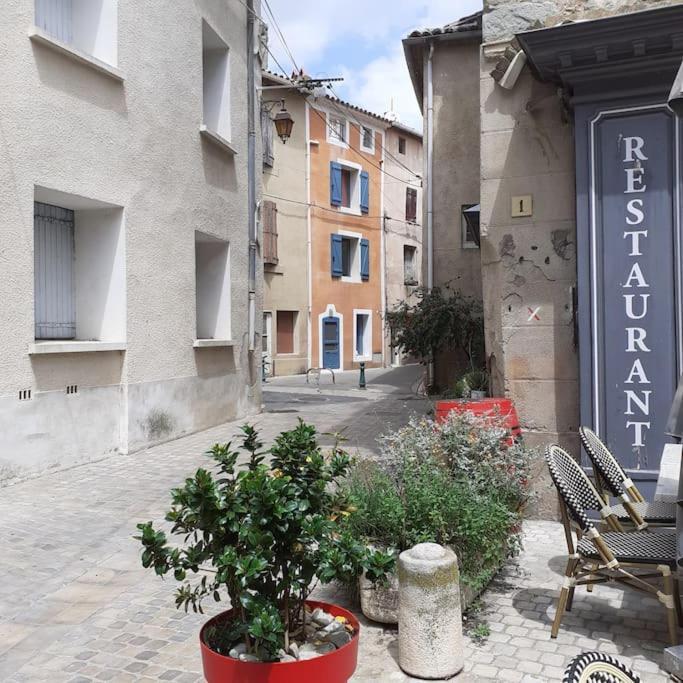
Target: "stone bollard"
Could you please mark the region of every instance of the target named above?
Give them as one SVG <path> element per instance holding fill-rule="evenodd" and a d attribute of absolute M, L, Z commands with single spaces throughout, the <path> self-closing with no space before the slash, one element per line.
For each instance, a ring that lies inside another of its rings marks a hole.
<path fill-rule="evenodd" d="M 401 553 L 398 562 L 399 596 L 399 665 L 404 672 L 414 677 L 428 679 L 448 678 L 458 673 L 463 667 L 463 651 L 462 622 L 457 557 L 453 551 L 433 543 L 423 543 Z"/>

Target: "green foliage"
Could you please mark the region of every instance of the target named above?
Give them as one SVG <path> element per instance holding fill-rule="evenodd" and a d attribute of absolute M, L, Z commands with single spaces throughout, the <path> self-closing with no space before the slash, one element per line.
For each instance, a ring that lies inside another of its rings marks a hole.
<path fill-rule="evenodd" d="M 181 546 L 170 546 L 165 533 L 154 528 L 152 522 L 138 524 L 142 546 L 142 564 L 162 576 L 171 573 L 181 585 L 176 593 L 176 606 L 201 612 L 203 599 L 211 595 L 216 602 L 228 596 L 238 616 L 211 635 L 211 644 L 221 652 L 242 638 L 250 650 L 265 660 L 273 660 L 293 632 L 302 631 L 303 605 L 316 579 L 326 583 L 334 580 L 351 581 L 367 566 L 380 578 L 384 554 L 372 551 L 344 530 L 345 520 L 353 516 L 338 482 L 349 473 L 350 457 L 336 444 L 330 454 L 320 451 L 315 428 L 300 421 L 297 427 L 276 437 L 269 463 L 255 428 L 245 424 L 241 449 L 248 457 L 245 466 L 237 465 L 241 452 L 229 444 L 216 444 L 206 454 L 215 462 L 215 473 L 201 468 L 180 487 L 172 490 L 173 504 L 165 519 L 173 524 L 171 533 L 183 537 Z"/>
<path fill-rule="evenodd" d="M 472 640 L 473 640 L 478 644 L 482 644 L 489 637 L 491 632 L 488 623 L 478 623 L 468 630 L 467 628 L 467 633 Z"/>
<path fill-rule="evenodd" d="M 382 459 L 378 462 L 359 463 L 352 469 L 349 479 L 349 498 L 358 511 L 346 520 L 346 529 L 356 539 L 387 550 L 389 559 L 382 568 L 384 575 L 393 568 L 391 560 L 400 552 L 418 543 L 431 541 L 452 547 L 458 555 L 463 581 L 478 589 L 489 581 L 505 559 L 519 549 L 519 523 L 522 510 L 529 497 L 527 479 L 532 453 L 520 445 L 509 446 L 506 442 L 507 432 L 494 420 L 482 419 L 469 414 L 452 414 L 444 424 L 438 424 L 428 419 L 414 420 L 405 427 L 382 437 Z"/>
<path fill-rule="evenodd" d="M 467 372 L 462 375 L 460 379 L 456 382 L 453 393 L 455 398 L 470 398 L 472 391 L 483 391 L 488 392 L 489 388 L 489 376 L 487 371 L 474 369 Z"/>
<path fill-rule="evenodd" d="M 391 331 L 394 344 L 406 353 L 411 354 L 426 361 L 436 353 L 447 350 L 458 350 L 463 352 L 468 359 L 471 369 L 483 367 L 485 358 L 483 313 L 481 303 L 446 286 L 444 290 L 436 286 L 430 291 L 424 288 L 414 291 L 415 303 L 402 301 L 392 310 L 387 312 L 387 323 Z"/>

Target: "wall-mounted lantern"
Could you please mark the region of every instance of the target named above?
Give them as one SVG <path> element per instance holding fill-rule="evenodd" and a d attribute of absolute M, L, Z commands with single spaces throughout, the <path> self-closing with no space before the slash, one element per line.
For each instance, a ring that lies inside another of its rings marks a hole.
<path fill-rule="evenodd" d="M 274 124 L 278 135 L 285 145 L 291 134 L 294 122 L 294 121 L 290 113 L 285 109 L 285 100 L 281 99 L 281 108 L 274 118 Z"/>

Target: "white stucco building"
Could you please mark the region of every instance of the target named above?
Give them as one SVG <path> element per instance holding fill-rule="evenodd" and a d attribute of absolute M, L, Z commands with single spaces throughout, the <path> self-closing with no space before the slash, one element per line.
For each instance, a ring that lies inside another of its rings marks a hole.
<path fill-rule="evenodd" d="M 247 141 L 247 8 L 240 0 L 207 0 L 141 3 L 133 0 L 7 0 L 0 4 L 0 24 L 3 28 L 0 56 L 0 319 L 0 481 L 117 452 L 129 452 L 256 411 L 260 405 L 260 349 L 257 335 L 249 336 Z"/>

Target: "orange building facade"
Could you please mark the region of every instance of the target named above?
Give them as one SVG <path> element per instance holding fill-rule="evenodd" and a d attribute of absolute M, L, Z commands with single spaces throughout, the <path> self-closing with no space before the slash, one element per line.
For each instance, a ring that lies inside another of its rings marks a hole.
<path fill-rule="evenodd" d="M 383 366 L 384 267 L 383 258 L 383 185 L 382 174 L 384 134 L 389 122 L 336 101 L 322 99 L 307 106 L 310 159 L 310 298 L 310 366 L 344 371 L 357 368 L 362 361 L 369 367 Z"/>

